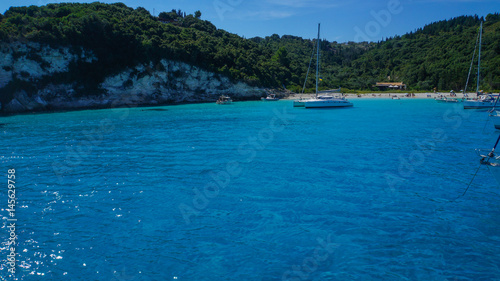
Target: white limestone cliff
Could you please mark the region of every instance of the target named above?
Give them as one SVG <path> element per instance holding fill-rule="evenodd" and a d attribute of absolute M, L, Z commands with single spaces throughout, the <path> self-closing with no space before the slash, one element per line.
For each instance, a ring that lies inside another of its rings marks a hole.
<path fill-rule="evenodd" d="M 75 95 L 74 87 L 78 83 L 65 83 L 55 80 L 40 87 L 37 81 L 43 78 L 51 79 L 54 74 L 67 72 L 71 62 L 93 62 L 98 61 L 92 52 L 81 49 L 76 52 L 74 48 L 62 47 L 56 48 L 36 43 L 21 43 L 17 42 L 9 44 L 4 43 L 0 44 L 0 88 L 7 86 L 15 77 L 19 80 L 31 83 L 38 86 L 33 94 L 21 89 L 12 94 L 13 98 L 1 105 L 3 113 L 84 108 L 102 108 L 118 106 L 135 106 L 190 102 L 213 102 L 222 94 L 229 95 L 234 99 L 256 99 L 263 95 L 265 90 L 261 88 L 253 87 L 241 82 L 234 83 L 227 77 L 181 62 L 164 59 L 156 63 L 151 62 L 124 69 L 120 73 L 105 78 L 100 87 L 103 91 L 98 95 Z"/>

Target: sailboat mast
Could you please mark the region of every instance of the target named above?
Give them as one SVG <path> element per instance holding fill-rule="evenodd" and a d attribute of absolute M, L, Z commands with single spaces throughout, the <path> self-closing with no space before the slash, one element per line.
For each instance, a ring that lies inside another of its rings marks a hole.
<path fill-rule="evenodd" d="M 319 62 L 320 56 L 319 58 L 320 52 L 319 54 L 320 41 L 319 43 L 320 37 L 320 22 L 318 25 L 318 30 L 317 47 L 317 57 L 316 74 L 316 99 L 318 95 L 318 88 L 319 70 Z"/>
<path fill-rule="evenodd" d="M 482 30 L 483 22 L 481 22 L 480 29 L 480 34 L 479 49 L 478 64 L 478 68 L 477 75 L 478 73 L 477 80 L 477 84 L 476 93 L 479 93 L 480 75 L 480 70 L 481 52 L 482 34 Z"/>

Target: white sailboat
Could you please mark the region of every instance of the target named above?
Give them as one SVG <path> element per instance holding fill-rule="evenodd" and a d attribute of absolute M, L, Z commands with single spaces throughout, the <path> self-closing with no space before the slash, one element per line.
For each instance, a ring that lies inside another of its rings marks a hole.
<path fill-rule="evenodd" d="M 483 23 L 481 22 L 480 28 L 479 41 L 478 65 L 477 74 L 477 84 L 476 91 L 478 98 L 473 100 L 465 100 L 463 103 L 464 109 L 476 109 L 493 108 L 496 104 L 496 98 L 491 95 L 482 95 L 479 89 L 480 83 L 480 72 L 481 56 L 482 34 Z M 468 77 L 464 93 L 466 92 L 469 78 Z M 472 60 L 474 59 L 475 49 L 474 52 Z M 472 67 L 472 61 L 471 63 L 471 69 Z M 469 71 L 469 75 L 470 77 L 470 69 Z M 481 98 L 478 97 L 481 96 Z"/>
<path fill-rule="evenodd" d="M 495 96 L 490 94 L 488 95 L 483 95 L 479 98 L 474 100 L 466 100 L 462 103 L 464 103 L 464 109 L 484 109 L 493 108 L 495 107 L 498 96 Z"/>
<path fill-rule="evenodd" d="M 319 69 L 320 53 L 319 55 L 320 39 L 320 24 L 318 24 L 317 52 L 316 57 L 317 55 L 316 70 L 316 95 L 314 99 L 296 100 L 294 102 L 294 107 L 299 107 L 303 106 L 306 108 L 334 108 L 347 107 L 351 107 L 354 105 L 343 97 L 328 96 L 326 95 L 318 96 Z"/>
<path fill-rule="evenodd" d="M 325 96 L 318 96 L 318 89 L 319 69 L 320 53 L 319 55 L 320 39 L 320 24 L 318 24 L 317 54 L 316 75 L 316 98 L 304 101 L 304 106 L 307 110 L 307 108 L 330 108 L 347 107 L 351 107 L 354 105 L 343 97 Z"/>

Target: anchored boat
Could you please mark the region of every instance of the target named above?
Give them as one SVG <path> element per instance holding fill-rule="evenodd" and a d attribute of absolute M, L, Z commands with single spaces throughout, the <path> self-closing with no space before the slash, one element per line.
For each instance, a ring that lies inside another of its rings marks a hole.
<path fill-rule="evenodd" d="M 218 104 L 222 105 L 226 104 L 230 104 L 232 103 L 232 99 L 228 96 L 221 95 L 217 101 L 215 102 Z"/>
<path fill-rule="evenodd" d="M 278 98 L 277 98 L 275 94 L 268 94 L 270 95 L 266 95 L 268 96 L 264 98 L 263 96 L 261 99 L 263 101 L 277 101 L 280 99 Z"/>
<path fill-rule="evenodd" d="M 351 107 L 354 105 L 343 97 L 328 96 L 324 95 L 322 96 L 318 96 L 318 92 L 319 74 L 320 64 L 319 60 L 320 56 L 319 54 L 320 40 L 320 24 L 318 24 L 317 52 L 316 57 L 316 95 L 314 99 L 298 100 L 294 101 L 294 107 L 298 107 L 303 105 L 306 109 L 309 108 L 332 108 L 347 107 Z"/>
<path fill-rule="evenodd" d="M 475 109 L 490 108 L 494 108 L 496 105 L 498 97 L 498 95 L 496 96 L 489 94 L 487 95 L 481 95 L 479 99 L 473 100 L 467 100 L 463 101 L 464 109 Z"/>

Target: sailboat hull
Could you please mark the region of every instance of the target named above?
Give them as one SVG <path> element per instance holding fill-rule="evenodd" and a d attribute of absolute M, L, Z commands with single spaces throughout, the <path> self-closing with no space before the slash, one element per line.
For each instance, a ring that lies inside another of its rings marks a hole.
<path fill-rule="evenodd" d="M 463 103 L 464 109 L 475 109 L 488 108 L 492 108 L 495 106 L 495 102 L 493 101 L 464 101 Z"/>
<path fill-rule="evenodd" d="M 293 105 L 293 107 L 305 107 L 305 100 L 294 100 Z"/>
<path fill-rule="evenodd" d="M 344 99 L 336 99 L 326 100 L 316 99 L 318 100 L 314 100 L 306 101 L 304 105 L 305 108 L 337 108 L 348 107 L 352 107 L 353 105 L 352 103 Z"/>

